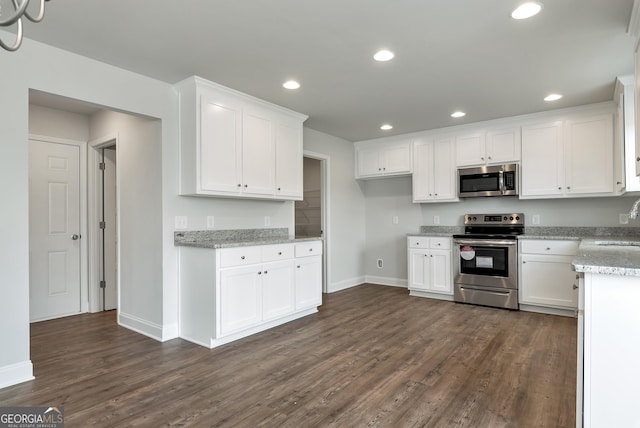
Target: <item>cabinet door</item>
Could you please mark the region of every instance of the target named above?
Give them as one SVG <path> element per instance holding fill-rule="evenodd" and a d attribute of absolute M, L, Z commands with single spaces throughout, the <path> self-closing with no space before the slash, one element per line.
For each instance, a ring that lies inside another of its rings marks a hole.
<path fill-rule="evenodd" d="M 411 149 L 410 142 L 406 140 L 406 142 L 388 147 L 382 148 L 382 161 L 383 173 L 387 174 L 410 173 L 412 169 L 411 160 Z"/>
<path fill-rule="evenodd" d="M 485 154 L 485 135 L 481 133 L 478 134 L 466 135 L 456 137 L 455 142 L 456 164 L 458 166 L 483 165 L 486 163 Z"/>
<path fill-rule="evenodd" d="M 278 317 L 287 315 L 293 312 L 295 307 L 294 302 L 294 263 L 292 259 L 285 261 L 262 264 L 262 289 L 263 315 L 262 320 L 267 321 Z"/>
<path fill-rule="evenodd" d="M 551 256 L 527 254 L 521 254 L 520 303 L 571 309 L 577 309 L 578 295 L 576 273 L 572 269 L 571 262 L 574 256 Z"/>
<path fill-rule="evenodd" d="M 299 122 L 279 120 L 276 127 L 275 146 L 275 188 L 276 196 L 287 198 L 303 200 L 303 181 L 302 177 L 303 171 L 303 153 L 302 126 Z"/>
<path fill-rule="evenodd" d="M 453 294 L 453 285 L 451 275 L 452 266 L 451 265 L 451 251 L 437 250 L 431 250 L 430 253 L 429 259 L 431 267 L 430 290 L 434 292 L 449 294 Z"/>
<path fill-rule="evenodd" d="M 608 114 L 576 120 L 570 120 L 566 121 L 565 158 L 565 191 L 570 194 L 601 193 L 612 193 L 614 189 L 613 164 L 613 120 L 612 115 Z"/>
<path fill-rule="evenodd" d="M 261 310 L 262 302 L 261 289 L 262 277 L 260 265 L 252 265 L 247 267 L 223 269 L 220 274 L 220 280 L 217 307 L 219 317 L 218 321 L 219 337 L 250 327 L 259 323 L 262 317 Z"/>
<path fill-rule="evenodd" d="M 420 202 L 433 199 L 433 173 L 432 169 L 433 161 L 433 145 L 430 140 L 422 139 L 414 141 L 414 152 L 413 159 L 414 165 L 412 179 L 412 186 L 413 202 Z"/>
<path fill-rule="evenodd" d="M 295 310 L 306 309 L 319 306 L 322 302 L 322 256 L 314 256 L 295 259 Z"/>
<path fill-rule="evenodd" d="M 500 164 L 505 163 L 520 162 L 521 158 L 521 145 L 520 128 L 510 128 L 508 129 L 492 131 L 487 133 L 486 148 L 486 159 L 488 164 Z"/>
<path fill-rule="evenodd" d="M 430 268 L 429 252 L 425 250 L 409 250 L 408 258 L 409 270 L 409 289 L 411 290 L 430 291 Z"/>
<path fill-rule="evenodd" d="M 273 195 L 275 191 L 275 168 L 274 123 L 271 117 L 264 111 L 245 109 L 243 117 L 243 132 L 242 167 L 243 173 L 242 192 L 246 194 L 263 195 Z"/>
<path fill-rule="evenodd" d="M 221 96 L 211 96 L 203 94 L 200 100 L 200 140 L 198 148 L 198 164 L 199 190 L 203 192 L 218 192 L 239 193 L 241 184 L 242 156 L 242 108 L 235 100 Z"/>
<path fill-rule="evenodd" d="M 522 166 L 521 170 L 522 178 L 522 196 L 555 196 L 563 194 L 564 180 L 564 174 L 562 132 L 562 122 L 553 122 L 538 125 L 526 126 L 522 128 Z"/>
<path fill-rule="evenodd" d="M 378 148 L 359 148 L 357 151 L 357 177 L 373 176 L 382 174 L 382 167 L 380 163 L 380 154 Z"/>
<path fill-rule="evenodd" d="M 454 147 L 452 138 L 442 138 L 434 140 L 433 149 L 433 191 L 435 200 L 457 200 L 456 178 L 457 174 L 454 164 Z"/>

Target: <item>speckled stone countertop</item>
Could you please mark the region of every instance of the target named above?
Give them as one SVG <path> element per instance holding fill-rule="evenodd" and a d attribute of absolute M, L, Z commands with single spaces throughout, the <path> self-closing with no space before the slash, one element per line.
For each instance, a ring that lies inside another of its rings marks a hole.
<path fill-rule="evenodd" d="M 216 249 L 249 246 L 299 242 L 321 240 L 322 238 L 315 237 L 305 238 L 299 238 L 291 237 L 288 233 L 288 228 L 268 228 L 264 229 L 240 229 L 222 230 L 178 231 L 174 232 L 174 244 L 177 246 L 183 246 Z"/>
<path fill-rule="evenodd" d="M 455 234 L 464 234 L 464 226 L 420 226 L 420 233 L 410 233 L 406 236 L 437 236 L 450 237 Z"/>
<path fill-rule="evenodd" d="M 615 237 L 610 239 L 604 238 L 587 238 L 582 240 L 577 253 L 572 262 L 572 264 L 576 272 L 580 272 L 611 275 L 640 276 L 640 238 L 623 238 Z"/>
<path fill-rule="evenodd" d="M 629 238 L 640 239 L 640 228 L 634 227 L 556 227 L 526 226 L 523 235 L 518 236 L 519 239 L 541 239 L 580 240 L 585 238 L 596 237 L 623 239 Z"/>

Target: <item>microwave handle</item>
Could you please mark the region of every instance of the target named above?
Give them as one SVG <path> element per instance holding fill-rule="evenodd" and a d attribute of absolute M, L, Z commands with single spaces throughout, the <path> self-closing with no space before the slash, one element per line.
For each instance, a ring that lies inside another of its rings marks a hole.
<path fill-rule="evenodd" d="M 502 194 L 504 194 L 505 190 L 504 179 L 504 172 L 505 171 L 501 170 L 499 172 L 499 189 Z"/>

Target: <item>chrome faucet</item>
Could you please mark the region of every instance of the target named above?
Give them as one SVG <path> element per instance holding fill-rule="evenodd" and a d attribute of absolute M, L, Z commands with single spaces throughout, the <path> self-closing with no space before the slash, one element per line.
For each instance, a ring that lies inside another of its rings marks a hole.
<path fill-rule="evenodd" d="M 640 199 L 638 199 L 633 205 L 628 215 L 630 219 L 634 219 L 638 218 L 639 211 L 640 205 Z"/>

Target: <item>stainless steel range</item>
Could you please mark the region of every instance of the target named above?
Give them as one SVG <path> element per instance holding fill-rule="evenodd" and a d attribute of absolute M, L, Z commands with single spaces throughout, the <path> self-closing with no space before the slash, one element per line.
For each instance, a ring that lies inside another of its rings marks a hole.
<path fill-rule="evenodd" d="M 517 235 L 524 233 L 524 213 L 509 213 L 507 214 L 467 214 L 464 219 L 465 231 L 464 235 L 454 235 L 454 301 L 459 302 L 518 310 Z"/>

